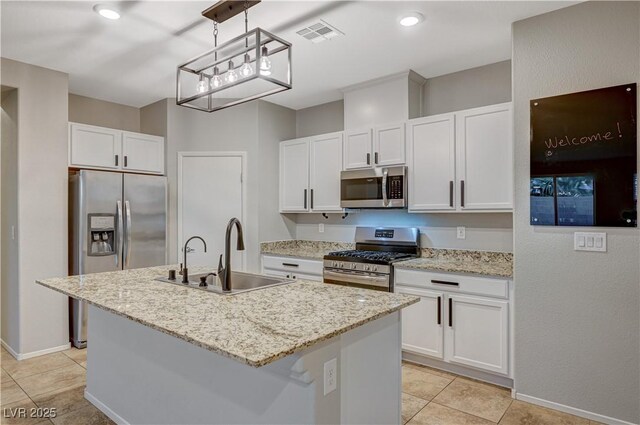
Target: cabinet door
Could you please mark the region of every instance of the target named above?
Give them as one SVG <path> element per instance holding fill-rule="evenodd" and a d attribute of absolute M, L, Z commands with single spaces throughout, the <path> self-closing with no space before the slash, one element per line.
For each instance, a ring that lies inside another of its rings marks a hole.
<path fill-rule="evenodd" d="M 396 286 L 394 291 L 398 293 L 412 295 L 420 297 L 420 301 L 402 310 L 402 349 L 411 352 L 426 355 L 440 359 L 443 359 L 443 312 L 444 294 L 420 289 Z"/>
<path fill-rule="evenodd" d="M 309 190 L 308 192 L 309 174 L 309 141 L 307 138 L 282 142 L 280 145 L 280 212 L 305 212 L 309 210 L 308 206 Z"/>
<path fill-rule="evenodd" d="M 458 168 L 458 175 L 460 191 L 460 207 L 464 210 L 511 210 L 513 203 L 513 148 L 511 103 L 507 103 L 465 111 L 456 114 L 457 130 Z"/>
<path fill-rule="evenodd" d="M 455 119 L 453 114 L 447 114 L 413 120 L 407 122 L 408 146 L 408 174 L 409 196 L 409 211 L 414 212 L 438 210 L 443 211 L 455 209 Z"/>
<path fill-rule="evenodd" d="M 403 165 L 406 161 L 405 136 L 405 123 L 376 127 L 374 130 L 374 164 L 382 166 L 397 165 Z"/>
<path fill-rule="evenodd" d="M 365 168 L 370 167 L 372 164 L 371 151 L 372 153 L 372 132 L 370 129 L 355 131 L 352 130 L 344 132 L 344 169 Z"/>
<path fill-rule="evenodd" d="M 130 171 L 146 172 L 164 174 L 164 138 L 150 135 L 128 132 L 123 132 L 123 146 L 122 150 L 123 158 L 123 169 Z"/>
<path fill-rule="evenodd" d="M 120 169 L 122 163 L 121 150 L 122 132 L 118 130 L 80 124 L 70 123 L 69 158 L 69 166 L 102 168 L 109 169 Z"/>
<path fill-rule="evenodd" d="M 343 133 L 339 132 L 310 138 L 310 191 L 309 195 L 310 199 L 309 206 L 311 211 L 318 212 L 323 212 L 342 211 L 340 204 L 340 172 L 342 171 L 343 159 Z"/>
<path fill-rule="evenodd" d="M 448 295 L 447 316 L 447 329 L 445 337 L 446 345 L 445 361 L 456 363 L 503 374 L 508 374 L 508 328 L 508 301 L 495 300 L 477 297 L 454 295 Z"/>

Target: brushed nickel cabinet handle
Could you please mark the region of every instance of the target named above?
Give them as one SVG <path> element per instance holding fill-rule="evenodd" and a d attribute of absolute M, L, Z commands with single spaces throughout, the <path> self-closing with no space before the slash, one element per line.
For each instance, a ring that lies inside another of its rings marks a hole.
<path fill-rule="evenodd" d="M 377 164 L 378 164 L 379 160 L 378 159 L 378 152 L 375 152 L 374 157 L 374 163 Z"/>
<path fill-rule="evenodd" d="M 116 154 L 115 157 L 115 166 L 118 166 L 119 159 L 119 155 Z"/>
<path fill-rule="evenodd" d="M 366 155 L 366 159 L 367 165 L 370 165 L 370 153 L 367 153 Z"/>

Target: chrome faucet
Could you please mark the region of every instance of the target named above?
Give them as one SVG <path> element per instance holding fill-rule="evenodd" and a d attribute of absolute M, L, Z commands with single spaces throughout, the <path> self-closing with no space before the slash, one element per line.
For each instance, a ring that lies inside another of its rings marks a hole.
<path fill-rule="evenodd" d="M 189 242 L 194 239 L 198 239 L 201 240 L 204 246 L 204 252 L 207 252 L 207 246 L 205 241 L 202 237 L 196 236 L 191 236 L 185 243 L 183 250 L 183 258 L 182 279 L 182 283 L 188 284 L 189 282 L 188 270 L 187 263 L 187 253 L 191 252 L 188 246 Z"/>
<path fill-rule="evenodd" d="M 220 255 L 218 269 L 218 276 L 220 280 L 222 289 L 225 292 L 230 292 L 232 288 L 231 275 L 230 245 L 231 233 L 235 224 L 237 231 L 237 250 L 241 251 L 245 249 L 243 237 L 243 230 L 240 221 L 236 218 L 232 218 L 227 225 L 225 241 L 224 266 L 223 265 L 223 255 Z"/>

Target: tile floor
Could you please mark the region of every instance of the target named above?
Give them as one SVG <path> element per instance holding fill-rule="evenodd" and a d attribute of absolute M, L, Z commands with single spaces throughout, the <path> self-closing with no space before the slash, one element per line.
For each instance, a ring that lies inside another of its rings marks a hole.
<path fill-rule="evenodd" d="M 84 399 L 84 391 L 86 370 L 86 350 L 73 349 L 21 361 L 15 360 L 3 347 L 1 351 L 0 400 L 1 409 L 0 424 L 39 425 L 74 425 L 78 424 L 99 425 L 114 424 L 109 418 Z M 49 418 L 11 417 L 13 413 L 24 407 L 28 417 L 32 408 L 56 409 L 56 416 Z"/>
<path fill-rule="evenodd" d="M 585 419 L 511 399 L 509 390 L 434 369 L 405 362 L 402 368 L 403 387 L 402 402 L 402 424 L 415 425 L 481 425 L 490 424 L 513 425 L 592 425 L 597 423 Z M 2 347 L 1 362 L 1 380 L 0 402 L 2 409 L 0 424 L 74 425 L 78 424 L 105 425 L 114 423 L 84 398 L 86 350 L 72 349 L 18 362 Z M 18 408 L 56 408 L 56 416 L 51 418 L 10 418 L 10 412 Z"/>
<path fill-rule="evenodd" d="M 402 368 L 403 387 L 402 402 L 402 419 L 405 425 L 488 425 L 492 424 L 511 425 L 592 425 L 597 423 L 586 419 L 511 399 L 510 390 L 423 366 L 405 363 Z"/>

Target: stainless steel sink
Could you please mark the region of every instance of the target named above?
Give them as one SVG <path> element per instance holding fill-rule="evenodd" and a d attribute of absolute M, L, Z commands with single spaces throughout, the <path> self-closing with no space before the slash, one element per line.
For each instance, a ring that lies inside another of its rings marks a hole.
<path fill-rule="evenodd" d="M 294 282 L 294 280 L 257 274 L 232 271 L 230 276 L 231 280 L 232 288 L 231 292 L 222 292 L 220 281 L 217 276 L 207 276 L 207 286 L 200 286 L 201 278 L 208 275 L 208 273 L 194 274 L 189 276 L 189 283 L 185 284 L 181 282 L 182 277 L 178 275 L 176 280 L 171 280 L 165 277 L 159 277 L 155 280 L 165 282 L 174 284 L 226 295 L 233 295 L 245 292 L 287 284 Z"/>

